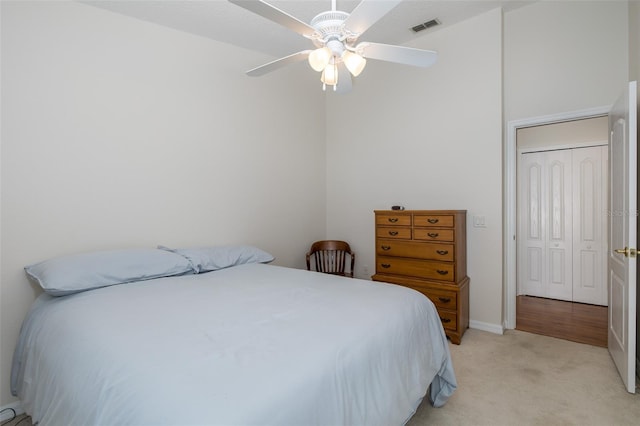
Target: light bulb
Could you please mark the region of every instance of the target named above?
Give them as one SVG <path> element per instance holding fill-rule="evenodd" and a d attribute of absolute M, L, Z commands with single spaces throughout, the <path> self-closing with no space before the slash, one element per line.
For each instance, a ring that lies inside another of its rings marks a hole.
<path fill-rule="evenodd" d="M 346 67 L 355 78 L 362 72 L 365 67 L 366 63 L 366 59 L 359 55 L 355 53 L 345 50 L 342 55 L 342 59 Z"/>
<path fill-rule="evenodd" d="M 321 76 L 321 80 L 324 84 L 329 85 L 333 85 L 333 86 L 337 85 L 338 79 L 338 74 L 337 65 L 334 63 L 327 65 L 323 71 Z"/>
<path fill-rule="evenodd" d="M 308 57 L 308 61 L 310 65 L 314 70 L 319 72 L 326 68 L 330 61 L 332 54 L 331 50 L 326 46 L 315 50 L 310 53 Z"/>

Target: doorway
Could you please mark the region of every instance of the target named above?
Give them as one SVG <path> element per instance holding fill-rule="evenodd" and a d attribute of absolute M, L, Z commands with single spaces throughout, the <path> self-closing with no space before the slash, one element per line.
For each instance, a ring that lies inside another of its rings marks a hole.
<path fill-rule="evenodd" d="M 563 123 L 607 116 L 610 106 L 585 110 L 521 120 L 515 120 L 507 123 L 506 135 L 507 139 L 505 146 L 505 211 L 504 234 L 505 260 L 504 265 L 505 287 L 504 321 L 503 325 L 507 330 L 516 328 L 517 278 L 517 260 L 516 256 L 517 250 L 517 181 L 516 176 L 517 170 L 516 166 L 517 162 L 517 131 L 521 129 L 547 125 L 557 123 Z M 608 142 L 608 136 L 603 139 Z"/>
<path fill-rule="evenodd" d="M 606 317 L 607 293 L 606 261 L 607 231 L 608 121 L 606 116 L 524 128 L 517 130 L 516 145 L 518 153 L 517 174 L 517 277 L 516 329 L 522 330 L 606 347 Z"/>

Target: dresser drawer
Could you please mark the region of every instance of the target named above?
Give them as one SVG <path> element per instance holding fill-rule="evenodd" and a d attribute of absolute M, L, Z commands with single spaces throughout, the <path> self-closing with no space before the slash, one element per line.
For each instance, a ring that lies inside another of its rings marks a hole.
<path fill-rule="evenodd" d="M 411 215 L 391 214 L 380 214 L 376 216 L 376 225 L 387 226 L 411 226 Z"/>
<path fill-rule="evenodd" d="M 413 233 L 414 233 L 414 240 L 436 241 L 440 241 L 453 242 L 455 234 L 453 229 L 425 229 L 416 228 Z"/>
<path fill-rule="evenodd" d="M 444 311 L 439 309 L 438 314 L 442 322 L 443 328 L 451 330 L 457 330 L 457 313 L 455 312 Z"/>
<path fill-rule="evenodd" d="M 443 244 L 423 242 L 402 241 L 398 241 L 383 239 L 378 239 L 376 246 L 376 254 L 384 256 L 394 256 L 433 260 L 450 261 L 454 260 L 454 244 Z"/>
<path fill-rule="evenodd" d="M 376 269 L 377 273 L 382 274 L 391 274 L 408 276 L 445 281 L 455 282 L 455 267 L 454 263 L 448 263 L 426 260 L 419 260 L 382 256 L 378 255 Z"/>
<path fill-rule="evenodd" d="M 379 238 L 402 239 L 406 239 L 411 240 L 411 228 L 393 227 L 380 226 L 376 228 L 376 236 Z"/>
<path fill-rule="evenodd" d="M 426 288 L 421 286 L 411 286 L 415 289 L 419 291 L 429 298 L 439 310 L 442 309 L 455 311 L 457 308 L 457 293 L 454 291 L 441 290 L 441 289 Z"/>
<path fill-rule="evenodd" d="M 454 215 L 414 215 L 413 224 L 414 226 L 427 227 L 445 227 L 454 228 Z"/>

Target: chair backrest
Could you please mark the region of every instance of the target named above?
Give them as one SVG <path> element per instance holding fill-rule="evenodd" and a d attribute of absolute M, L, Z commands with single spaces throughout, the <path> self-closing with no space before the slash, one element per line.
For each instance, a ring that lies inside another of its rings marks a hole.
<path fill-rule="evenodd" d="M 347 242 L 336 240 L 324 240 L 314 242 L 306 256 L 307 269 L 311 271 L 311 257 L 314 257 L 315 271 L 344 276 L 353 277 L 355 260 L 355 254 L 351 249 Z M 347 256 L 350 256 L 350 269 L 346 271 Z"/>

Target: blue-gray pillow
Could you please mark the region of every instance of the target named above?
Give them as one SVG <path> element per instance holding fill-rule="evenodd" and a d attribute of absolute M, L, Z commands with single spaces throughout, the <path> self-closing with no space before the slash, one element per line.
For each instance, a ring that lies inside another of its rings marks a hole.
<path fill-rule="evenodd" d="M 165 250 L 139 248 L 85 253 L 55 258 L 31 265 L 25 267 L 26 273 L 42 287 L 46 293 L 56 296 L 61 296 L 91 289 L 118 284 L 163 277 L 187 274 L 195 272 L 189 261 L 182 256 Z"/>
<path fill-rule="evenodd" d="M 166 250 L 183 256 L 191 262 L 192 266 L 196 273 L 200 273 L 212 271 L 242 264 L 251 263 L 267 263 L 273 261 L 274 257 L 270 254 L 256 247 L 243 245 L 236 245 L 234 246 L 222 246 L 195 248 L 175 249 L 159 246 L 160 249 Z"/>

